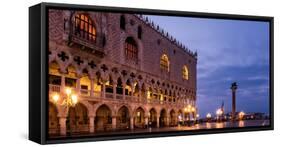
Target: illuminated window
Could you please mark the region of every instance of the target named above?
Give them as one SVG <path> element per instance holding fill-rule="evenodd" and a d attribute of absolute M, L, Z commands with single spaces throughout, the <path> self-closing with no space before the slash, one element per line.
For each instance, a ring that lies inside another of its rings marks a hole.
<path fill-rule="evenodd" d="M 161 57 L 160 62 L 160 67 L 161 69 L 166 71 L 169 72 L 169 60 L 167 55 L 165 54 L 164 53 Z"/>
<path fill-rule="evenodd" d="M 137 45 L 133 38 L 132 37 L 128 37 L 125 42 L 125 54 L 127 59 L 129 59 L 137 61 L 138 57 L 138 52 Z"/>
<path fill-rule="evenodd" d="M 85 39 L 92 41 L 96 41 L 96 29 L 94 25 L 92 20 L 87 15 L 83 14 L 77 14 L 75 17 L 75 35 L 76 35 Z"/>
<path fill-rule="evenodd" d="M 189 80 L 188 79 L 188 69 L 186 65 L 184 65 L 182 69 L 182 75 L 183 79 Z"/>

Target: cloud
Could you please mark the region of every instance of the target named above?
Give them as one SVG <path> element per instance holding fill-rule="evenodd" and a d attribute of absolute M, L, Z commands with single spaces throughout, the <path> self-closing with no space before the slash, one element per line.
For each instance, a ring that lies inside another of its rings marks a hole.
<path fill-rule="evenodd" d="M 269 77 L 268 76 L 260 75 L 256 75 L 258 76 L 249 77 L 248 80 L 269 80 Z"/>
<path fill-rule="evenodd" d="M 222 101 L 224 101 L 226 109 L 229 111 L 231 107 L 231 97 L 230 84 L 234 81 L 238 82 L 237 99 L 237 108 L 246 111 L 254 111 L 269 112 L 269 106 L 268 105 L 269 99 L 269 24 L 265 22 L 248 21 L 228 20 L 189 18 L 177 17 L 173 17 L 149 16 L 157 24 L 158 24 L 181 42 L 188 46 L 193 51 L 198 51 L 197 76 L 198 89 L 197 94 L 197 102 L 200 114 L 204 116 L 207 112 L 213 112 L 220 106 Z"/>

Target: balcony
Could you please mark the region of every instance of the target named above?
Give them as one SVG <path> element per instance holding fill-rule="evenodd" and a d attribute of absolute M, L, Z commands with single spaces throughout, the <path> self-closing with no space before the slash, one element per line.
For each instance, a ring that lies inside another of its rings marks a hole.
<path fill-rule="evenodd" d="M 49 84 L 49 92 L 53 92 L 60 93 L 60 88 L 61 90 L 60 86 L 61 87 L 60 85 L 55 85 Z"/>
<path fill-rule="evenodd" d="M 90 53 L 97 56 L 102 57 L 104 56 L 104 52 L 103 45 L 104 47 L 105 38 L 100 33 L 100 36 L 92 36 L 92 34 L 89 34 L 89 33 L 82 30 L 77 31 L 77 29 L 74 25 L 71 32 L 70 30 L 69 36 L 69 45 L 78 45 L 81 50 L 86 51 L 84 52 Z"/>
<path fill-rule="evenodd" d="M 115 101 L 119 101 L 136 103 L 149 104 L 170 105 L 179 106 L 183 106 L 183 103 L 177 102 L 160 101 L 160 100 L 153 98 L 155 99 L 148 99 L 144 97 L 133 96 L 129 95 L 115 94 L 115 99 L 113 93 L 110 93 L 106 92 L 104 98 L 101 91 L 93 91 L 91 94 L 91 91 L 86 89 L 80 89 L 80 92 L 75 88 L 72 89 L 76 92 L 79 93 L 79 98 L 81 98 L 90 101 L 100 101 L 104 99 L 104 100 Z M 55 85 L 49 84 L 49 94 L 56 93 L 61 93 L 63 92 L 60 85 Z"/>

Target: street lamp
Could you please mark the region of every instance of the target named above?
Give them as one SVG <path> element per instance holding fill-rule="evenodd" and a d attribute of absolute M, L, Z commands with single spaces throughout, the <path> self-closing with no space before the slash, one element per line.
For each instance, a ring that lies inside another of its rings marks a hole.
<path fill-rule="evenodd" d="M 207 121 L 210 121 L 212 116 L 211 113 L 207 113 L 206 115 Z"/>
<path fill-rule="evenodd" d="M 197 119 L 196 118 L 195 114 L 196 110 L 194 106 L 191 107 L 191 112 L 193 119 Z"/>
<path fill-rule="evenodd" d="M 191 111 L 193 113 L 196 111 L 194 106 L 193 108 L 192 106 Z"/>
<path fill-rule="evenodd" d="M 198 114 L 196 114 L 196 123 L 199 123 L 199 119 L 200 115 Z"/>
<path fill-rule="evenodd" d="M 188 121 L 188 127 L 190 124 L 191 118 L 190 114 L 191 115 L 190 113 L 192 112 L 192 107 L 193 106 L 189 105 L 187 107 Z"/>
<path fill-rule="evenodd" d="M 219 121 L 220 118 L 223 113 L 223 112 L 219 107 L 219 110 L 218 108 L 216 112 L 218 121 Z"/>
<path fill-rule="evenodd" d="M 62 96 L 59 95 L 58 93 L 56 93 L 52 96 L 52 100 L 57 104 L 58 104 L 60 97 L 62 97 L 63 101 L 59 105 L 63 106 L 67 108 L 67 110 L 68 112 L 70 107 L 74 107 L 78 102 L 78 96 L 74 93 L 73 92 L 71 88 L 67 87 L 66 89 L 65 87 L 65 94 L 61 94 Z M 69 125 L 70 131 L 70 136 L 71 134 L 71 125 L 70 127 Z M 68 124 L 70 125 L 70 123 Z M 69 118 L 69 115 L 68 116 Z"/>
<path fill-rule="evenodd" d="M 56 92 L 52 97 L 53 100 L 56 104 L 59 99 L 59 96 Z"/>
<path fill-rule="evenodd" d="M 239 115 L 238 113 L 239 116 L 239 119 L 242 120 L 245 114 L 242 110 L 240 113 L 239 111 Z"/>
<path fill-rule="evenodd" d="M 184 116 L 184 121 L 185 119 L 184 123 L 184 125 L 186 120 L 189 125 L 190 118 L 190 114 L 189 114 L 191 110 L 191 105 L 187 105 L 184 109 L 184 113 L 185 111 Z M 189 117 L 186 117 L 186 113 L 188 116 Z"/>

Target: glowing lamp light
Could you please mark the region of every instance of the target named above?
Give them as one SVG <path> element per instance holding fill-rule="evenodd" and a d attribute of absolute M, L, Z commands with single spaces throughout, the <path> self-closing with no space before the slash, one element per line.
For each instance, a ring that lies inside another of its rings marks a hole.
<path fill-rule="evenodd" d="M 242 110 L 240 113 L 239 111 L 239 118 L 242 119 L 243 119 L 243 118 L 245 114 Z"/>
<path fill-rule="evenodd" d="M 211 116 L 212 118 L 211 113 L 209 113 L 205 116 L 208 118 L 211 118 Z"/>
<path fill-rule="evenodd" d="M 72 91 L 71 92 L 71 88 L 66 88 L 65 92 L 66 92 L 67 95 L 70 95 Z"/>
<path fill-rule="evenodd" d="M 179 121 L 182 121 L 182 116 L 180 114 L 178 117 Z"/>
<path fill-rule="evenodd" d="M 195 108 L 193 106 L 191 109 L 192 112 L 195 112 Z"/>
<path fill-rule="evenodd" d="M 222 113 L 223 113 L 221 109 L 218 109 L 216 112 L 217 115 L 222 115 Z"/>
<path fill-rule="evenodd" d="M 74 105 L 75 104 L 78 102 L 78 98 L 77 95 L 73 95 L 72 94 L 71 99 Z"/>
<path fill-rule="evenodd" d="M 52 98 L 54 102 L 57 102 L 59 99 L 59 95 L 58 94 L 54 94 Z"/>

